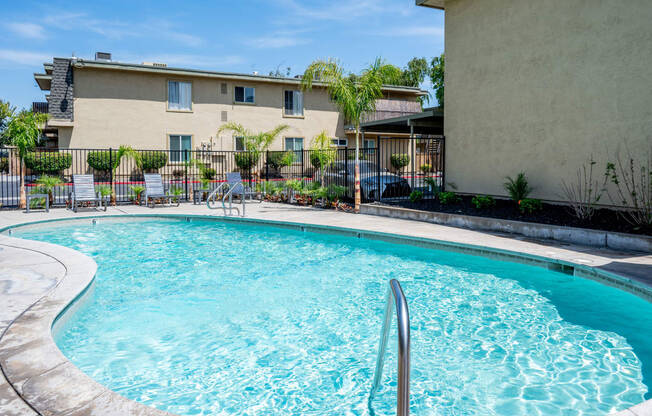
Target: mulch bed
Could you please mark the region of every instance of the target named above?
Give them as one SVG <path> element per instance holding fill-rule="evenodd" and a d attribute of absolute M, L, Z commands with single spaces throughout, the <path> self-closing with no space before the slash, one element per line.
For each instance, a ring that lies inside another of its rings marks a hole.
<path fill-rule="evenodd" d="M 441 205 L 438 200 L 428 199 L 413 203 L 408 200 L 404 200 L 393 202 L 384 202 L 385 205 L 398 206 L 406 208 L 426 211 L 458 214 L 501 219 L 574 227 L 594 229 L 635 234 L 652 235 L 652 227 L 642 228 L 636 227 L 629 223 L 619 211 L 608 209 L 597 209 L 591 221 L 581 221 L 573 215 L 570 207 L 544 203 L 541 211 L 531 214 L 522 214 L 515 203 L 510 200 L 502 200 L 496 199 L 496 206 L 484 209 L 477 209 L 471 202 L 472 196 L 461 196 L 461 202 L 449 205 Z"/>

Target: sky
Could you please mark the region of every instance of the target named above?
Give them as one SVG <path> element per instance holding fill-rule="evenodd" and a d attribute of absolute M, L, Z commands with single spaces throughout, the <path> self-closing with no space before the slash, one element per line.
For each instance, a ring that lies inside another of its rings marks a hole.
<path fill-rule="evenodd" d="M 415 6 L 414 0 L 227 0 L 201 1 L 82 1 L 76 0 L 39 2 L 26 0 L 10 2 L 2 0 L 2 17 L 0 24 L 0 99 L 9 101 L 18 108 L 31 107 L 31 101 L 44 101 L 44 93 L 39 90 L 33 78 L 33 72 L 43 72 L 42 64 L 54 56 L 92 59 L 96 51 L 111 52 L 114 61 L 135 63 L 162 62 L 168 66 L 234 72 L 267 74 L 278 69 L 284 74 L 289 66 L 291 76 L 299 74 L 315 59 L 336 58 L 349 71 L 358 72 L 379 57 L 402 68 L 413 56 L 430 58 L 442 54 L 444 46 L 444 11 Z M 427 82 L 423 87 L 431 89 Z"/>

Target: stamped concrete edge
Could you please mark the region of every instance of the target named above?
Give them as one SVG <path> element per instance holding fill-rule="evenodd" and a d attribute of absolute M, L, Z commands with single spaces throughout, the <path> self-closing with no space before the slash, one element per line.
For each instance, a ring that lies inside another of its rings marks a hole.
<path fill-rule="evenodd" d="M 627 250 L 652 253 L 652 237 L 648 236 L 589 229 L 553 225 L 473 216 L 457 214 L 423 211 L 405 208 L 371 204 L 363 204 L 360 209 L 362 214 L 382 216 L 394 218 L 415 220 L 456 227 L 482 231 L 501 232 L 521 235 L 533 238 L 542 238 L 577 244 L 608 248 L 616 250 Z"/>
<path fill-rule="evenodd" d="M 74 250 L 51 244 L 2 236 L 2 244 L 41 252 L 59 260 L 66 269 L 66 275 L 54 289 L 35 303 L 12 322 L 0 340 L 0 366 L 7 379 L 22 399 L 42 415 L 115 415 L 170 416 L 171 414 L 125 398 L 96 382 L 72 364 L 59 350 L 53 338 L 53 329 L 58 320 L 81 304 L 92 288 L 97 266 L 92 259 Z M 262 224 L 279 227 L 285 226 L 304 231 L 338 234 L 453 251 L 551 268 L 598 281 L 628 291 L 652 302 L 652 289 L 619 275 L 589 266 L 517 252 L 410 236 L 347 228 L 303 223 L 232 217 L 220 217 L 191 214 L 122 214 L 118 215 L 27 222 L 1 228 L 0 233 L 14 228 L 61 221 L 86 221 L 94 219 L 127 220 L 148 217 L 161 217 Z M 652 399 L 617 413 L 616 416 L 652 416 Z M 42 362 L 33 362 L 34 356 L 47 358 Z"/>
<path fill-rule="evenodd" d="M 19 315 L 7 328 L 0 338 L 0 367 L 6 379 L 21 399 L 37 413 L 43 415 L 123 415 L 162 416 L 170 414 L 127 399 L 93 380 L 70 362 L 57 347 L 53 337 L 53 327 L 56 321 L 72 307 L 80 304 L 85 296 L 91 292 L 97 267 L 96 263 L 90 258 L 77 251 L 53 244 L 2 236 L 0 241 L 2 245 L 38 252 L 58 260 L 66 269 L 65 275 L 56 286 Z"/>

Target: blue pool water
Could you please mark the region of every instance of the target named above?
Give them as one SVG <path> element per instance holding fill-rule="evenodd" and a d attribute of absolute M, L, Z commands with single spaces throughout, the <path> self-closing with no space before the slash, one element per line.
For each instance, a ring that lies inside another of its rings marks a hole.
<path fill-rule="evenodd" d="M 373 374 L 388 279 L 400 280 L 411 308 L 412 356 L 411 410 L 414 415 L 605 415 L 643 401 L 652 380 L 652 304 L 627 293 L 590 281 L 540 268 L 447 252 L 339 236 L 306 233 L 271 227 L 203 221 L 188 222 L 171 219 L 148 219 L 135 222 L 63 223 L 15 231 L 15 236 L 46 241 L 74 248 L 94 258 L 99 266 L 95 288 L 89 300 L 56 335 L 57 343 L 67 357 L 88 375 L 124 396 L 170 412 L 187 415 L 368 415 L 367 399 Z M 396 402 L 396 333 L 392 334 L 385 377 L 372 409 L 376 415 L 394 415 Z"/>

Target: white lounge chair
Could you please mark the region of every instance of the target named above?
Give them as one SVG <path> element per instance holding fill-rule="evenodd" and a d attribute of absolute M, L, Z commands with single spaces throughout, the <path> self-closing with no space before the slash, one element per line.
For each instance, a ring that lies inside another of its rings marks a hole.
<path fill-rule="evenodd" d="M 78 204 L 81 202 L 91 202 L 95 204 L 95 208 L 102 208 L 102 199 L 99 193 L 95 191 L 94 178 L 93 174 L 85 174 L 81 175 L 73 175 L 73 191 L 69 194 L 70 208 L 75 212 L 77 212 Z M 105 212 L 107 208 L 105 203 L 104 210 Z"/>
<path fill-rule="evenodd" d="M 155 174 L 152 173 L 148 174 L 144 174 L 145 180 L 145 205 L 148 206 L 150 198 L 152 201 L 152 208 L 155 208 L 155 199 L 160 199 L 167 200 L 169 205 L 171 205 L 173 196 L 169 195 L 169 192 L 165 191 L 161 175 L 157 173 Z"/>

